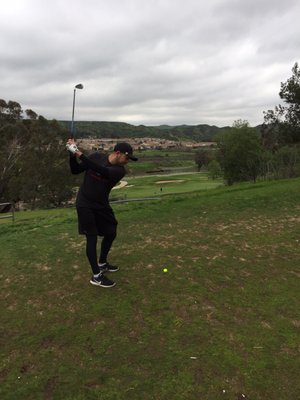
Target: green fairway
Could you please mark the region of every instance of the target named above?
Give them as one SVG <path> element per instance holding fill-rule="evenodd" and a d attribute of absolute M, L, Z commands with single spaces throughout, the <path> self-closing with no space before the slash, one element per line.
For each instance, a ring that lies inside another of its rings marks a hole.
<path fill-rule="evenodd" d="M 118 236 L 113 248 L 110 261 L 119 265 L 120 271 L 109 276 L 118 283 L 114 289 L 97 288 L 89 284 L 90 272 L 86 258 L 84 238 L 77 235 L 76 212 L 74 208 L 16 213 L 16 223 L 8 219 L 0 222 L 1 296 L 1 351 L 0 398 L 4 400 L 183 400 L 291 400 L 299 397 L 299 339 L 300 317 L 299 313 L 300 241 L 300 179 L 240 185 L 204 190 L 202 184 L 210 183 L 204 175 L 195 174 L 187 185 L 193 185 L 193 191 L 172 195 L 171 188 L 185 183 L 165 184 L 160 201 L 118 204 L 113 205 L 119 223 Z M 127 196 L 149 195 L 157 180 L 188 179 L 178 176 L 151 177 L 153 186 L 147 180 L 145 189 L 137 189 Z"/>
<path fill-rule="evenodd" d="M 110 198 L 112 200 L 116 198 L 126 198 L 130 199 L 135 198 L 139 198 L 155 196 L 161 196 L 171 194 L 191 192 L 215 188 L 223 185 L 223 180 L 213 180 L 209 179 L 206 173 L 188 173 L 190 174 L 165 175 L 161 175 L 138 177 L 125 177 L 124 179 L 127 183 L 127 185 L 119 189 L 117 188 L 112 191 Z"/>

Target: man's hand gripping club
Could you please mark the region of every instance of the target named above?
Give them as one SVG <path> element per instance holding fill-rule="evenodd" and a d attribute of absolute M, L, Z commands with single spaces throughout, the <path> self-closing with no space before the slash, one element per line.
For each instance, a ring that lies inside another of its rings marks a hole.
<path fill-rule="evenodd" d="M 68 139 L 68 141 L 66 145 L 67 150 L 78 157 L 82 154 L 78 148 L 76 144 L 74 139 Z"/>

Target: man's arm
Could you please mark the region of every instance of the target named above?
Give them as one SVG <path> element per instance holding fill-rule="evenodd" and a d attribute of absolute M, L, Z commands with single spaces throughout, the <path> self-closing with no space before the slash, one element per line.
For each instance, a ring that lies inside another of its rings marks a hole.
<path fill-rule="evenodd" d="M 81 161 L 83 166 L 85 166 L 87 170 L 88 169 L 92 169 L 92 170 L 101 174 L 101 176 L 107 179 L 110 179 L 111 176 L 109 167 L 104 167 L 96 163 L 82 153 L 81 152 L 77 152 L 81 154 L 79 155 L 76 154 Z"/>
<path fill-rule="evenodd" d="M 100 175 L 104 178 L 109 180 L 114 184 L 115 184 L 121 180 L 124 176 L 125 172 L 123 167 L 117 166 L 111 167 L 105 167 L 98 164 L 86 156 L 82 153 L 79 156 L 79 158 L 82 162 L 83 165 L 85 165 L 87 169 L 90 169 L 96 172 L 100 173 Z"/>
<path fill-rule="evenodd" d="M 79 158 L 79 154 L 82 154 L 78 149 L 75 142 L 74 138 L 69 138 L 67 142 L 66 146 L 69 151 L 70 156 L 69 161 L 71 172 L 73 174 L 79 174 L 87 170 L 87 168 L 84 164 L 80 163 L 78 163 L 77 158 L 78 156 Z M 73 146 L 75 148 L 69 148 Z"/>
<path fill-rule="evenodd" d="M 117 182 L 124 176 L 123 169 L 121 171 L 117 168 L 107 167 L 102 166 L 95 162 L 89 157 L 85 156 L 76 146 L 72 149 L 68 148 L 72 153 L 70 160 L 70 166 L 72 158 L 75 158 L 75 161 L 72 161 L 73 168 L 74 172 L 72 170 L 71 166 L 71 172 L 76 174 L 89 169 L 99 173 L 103 178 L 108 179 L 114 182 Z M 74 139 L 68 139 L 68 145 L 74 145 L 75 143 Z M 81 165 L 77 163 L 76 158 L 80 159 Z"/>
<path fill-rule="evenodd" d="M 76 156 L 72 154 L 70 154 L 69 162 L 70 164 L 71 173 L 74 174 L 79 174 L 87 170 L 86 166 L 82 163 L 78 163 Z"/>

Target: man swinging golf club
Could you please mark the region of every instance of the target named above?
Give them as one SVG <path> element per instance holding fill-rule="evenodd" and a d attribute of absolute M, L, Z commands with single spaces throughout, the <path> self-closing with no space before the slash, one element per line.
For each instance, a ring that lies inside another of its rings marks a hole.
<path fill-rule="evenodd" d="M 118 271 L 118 267 L 109 264 L 107 258 L 113 242 L 116 237 L 118 223 L 109 204 L 109 194 L 111 190 L 124 176 L 126 171 L 124 167 L 130 160 L 137 161 L 137 158 L 133 156 L 133 148 L 127 143 L 118 143 L 111 154 L 107 155 L 96 152 L 86 157 L 78 148 L 74 139 L 69 139 L 66 146 L 70 154 L 70 168 L 72 174 L 79 174 L 85 171 L 84 180 L 77 194 L 76 205 L 78 217 L 78 222 L 79 234 L 86 235 L 86 254 L 92 269 L 93 274 L 90 280 L 91 284 L 107 288 L 115 286 L 115 282 L 107 278 L 104 273 Z M 97 255 L 97 236 L 102 236 L 101 248 L 99 261 Z"/>

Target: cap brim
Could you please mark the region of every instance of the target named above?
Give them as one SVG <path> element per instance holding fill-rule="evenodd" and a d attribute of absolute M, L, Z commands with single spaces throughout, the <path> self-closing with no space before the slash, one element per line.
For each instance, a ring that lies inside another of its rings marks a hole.
<path fill-rule="evenodd" d="M 137 158 L 133 156 L 129 156 L 129 160 L 130 159 L 133 161 L 138 161 L 138 158 Z"/>

